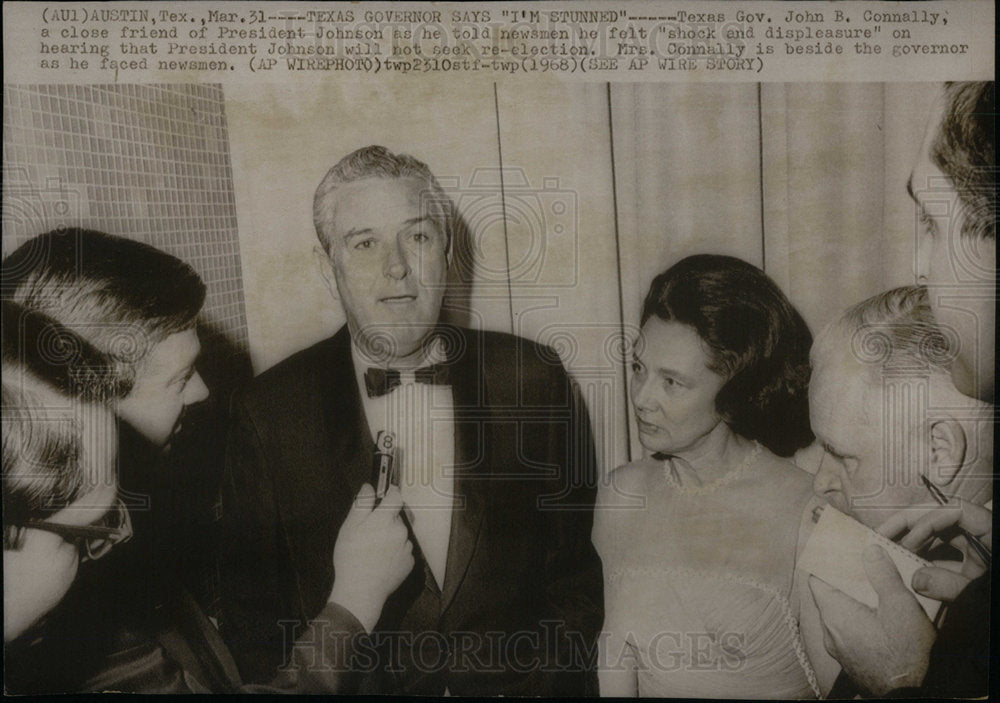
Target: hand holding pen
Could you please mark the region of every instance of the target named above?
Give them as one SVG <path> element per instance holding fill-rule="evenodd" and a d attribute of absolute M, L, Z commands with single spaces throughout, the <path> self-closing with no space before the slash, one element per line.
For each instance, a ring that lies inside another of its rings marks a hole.
<path fill-rule="evenodd" d="M 991 566 L 991 550 L 959 520 L 956 525 L 968 541 L 970 545 L 977 553 L 987 567 Z M 940 505 L 945 506 L 950 504 L 948 497 L 934 484 L 925 476 L 920 476 L 923 482 L 933 497 Z M 977 523 L 977 527 L 983 531 L 987 538 L 990 538 L 990 528 L 992 520 L 991 511 L 986 511 L 990 513 L 990 522 L 982 524 Z"/>
<path fill-rule="evenodd" d="M 991 565 L 991 544 L 992 512 L 988 509 L 954 497 L 945 505 L 920 513 L 909 510 L 903 511 L 891 517 L 879 528 L 879 532 L 888 538 L 896 538 L 905 533 L 898 543 L 912 551 L 918 551 L 934 537 L 947 539 L 948 533 L 959 531 L 971 548 L 961 566 L 961 572 L 936 566 L 919 569 L 914 574 L 911 584 L 914 590 L 922 595 L 946 602 L 952 602 L 970 582 L 984 573 Z"/>

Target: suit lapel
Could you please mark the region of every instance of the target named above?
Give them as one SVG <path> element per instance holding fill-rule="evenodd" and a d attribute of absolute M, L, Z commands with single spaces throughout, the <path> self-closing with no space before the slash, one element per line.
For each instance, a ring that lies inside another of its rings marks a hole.
<path fill-rule="evenodd" d="M 452 602 L 464 578 L 476 548 L 489 500 L 487 480 L 491 464 L 489 453 L 491 445 L 486 380 L 482 372 L 481 350 L 475 331 L 453 328 L 445 333 L 454 345 L 456 336 L 462 338 L 456 344 L 462 353 L 450 360 L 455 426 L 455 458 L 454 501 L 445 576 L 441 597 L 441 613 Z M 334 487 L 345 507 L 352 501 L 363 483 L 370 481 L 373 445 L 355 376 L 349 336 L 345 325 L 334 337 L 323 396 L 331 474 L 345 477 Z"/>
<path fill-rule="evenodd" d="M 337 532 L 366 476 L 371 460 L 371 444 L 359 399 L 350 352 L 350 339 L 345 326 L 332 337 L 312 362 L 316 364 L 308 401 L 301 403 L 292 412 L 300 412 L 309 432 L 285 439 L 306 444 L 299 456 L 306 457 L 300 465 L 288 467 L 287 479 L 277 487 L 281 520 L 287 521 L 286 538 L 295 576 L 300 617 L 313 618 L 323 607 L 334 579 L 332 556 Z"/>
<path fill-rule="evenodd" d="M 338 483 L 337 489 L 344 494 L 347 503 L 352 502 L 362 484 L 370 480 L 373 445 L 356 380 L 350 346 L 350 339 L 346 326 L 337 333 L 329 364 L 328 380 L 323 396 L 329 452 L 330 472 L 335 476 L 343 476 L 346 480 Z"/>
<path fill-rule="evenodd" d="M 441 613 L 447 609 L 464 579 L 477 544 L 488 501 L 486 486 L 490 462 L 488 452 L 492 444 L 486 435 L 490 430 L 490 424 L 483 415 L 488 407 L 486 382 L 482 372 L 480 347 L 474 331 L 454 328 L 448 336 L 457 335 L 464 337 L 464 343 L 458 347 L 463 351 L 459 357 L 451 360 L 451 371 L 455 429 L 455 461 L 454 498 L 446 570 L 441 599 Z"/>

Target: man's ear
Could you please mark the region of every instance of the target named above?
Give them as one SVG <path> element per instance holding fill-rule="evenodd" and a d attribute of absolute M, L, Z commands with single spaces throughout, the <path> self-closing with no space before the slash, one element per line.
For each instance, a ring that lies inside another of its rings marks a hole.
<path fill-rule="evenodd" d="M 931 448 L 931 470 L 928 478 L 934 483 L 940 486 L 949 484 L 959 473 L 964 463 L 967 446 L 966 434 L 961 424 L 956 420 L 949 418 L 936 421 L 932 424 L 930 436 Z"/>
<path fill-rule="evenodd" d="M 322 246 L 316 245 L 313 249 L 313 254 L 318 266 L 320 275 L 334 300 L 339 300 L 339 296 L 336 283 L 336 277 L 333 268 L 332 260 Z"/>

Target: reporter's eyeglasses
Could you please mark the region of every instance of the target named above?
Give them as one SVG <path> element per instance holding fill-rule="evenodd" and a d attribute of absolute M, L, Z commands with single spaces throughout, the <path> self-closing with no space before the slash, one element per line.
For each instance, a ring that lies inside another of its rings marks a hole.
<path fill-rule="evenodd" d="M 76 543 L 80 550 L 81 561 L 98 559 L 106 555 L 114 545 L 122 543 L 131 538 L 133 533 L 129 510 L 119 497 L 110 510 L 96 523 L 82 526 L 68 525 L 42 520 L 29 520 L 22 527 L 41 530 L 56 534 L 67 541 Z"/>

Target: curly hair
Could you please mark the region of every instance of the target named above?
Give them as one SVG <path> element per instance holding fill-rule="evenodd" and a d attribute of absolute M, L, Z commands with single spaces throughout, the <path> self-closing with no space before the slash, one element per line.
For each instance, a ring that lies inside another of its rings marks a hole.
<path fill-rule="evenodd" d="M 778 456 L 790 456 L 797 450 L 810 444 L 814 438 L 809 422 L 808 385 L 811 370 L 809 356 L 812 337 L 807 325 L 779 288 L 763 271 L 737 258 L 719 255 L 696 255 L 685 258 L 654 278 L 644 302 L 641 319 L 642 325 L 653 315 L 664 321 L 675 321 L 693 327 L 710 351 L 709 369 L 727 379 L 715 398 L 715 409 L 732 430 L 741 436 L 758 441 Z"/>
<path fill-rule="evenodd" d="M 886 374 L 949 374 L 960 340 L 948 336 L 935 320 L 926 287 L 922 286 L 905 286 L 884 291 L 850 307 L 824 331 L 820 335 L 812 353 L 814 365 L 819 366 L 825 363 L 832 346 L 826 343 L 828 335 L 837 333 L 850 340 L 852 356 L 867 368 L 871 383 L 880 383 Z"/>

